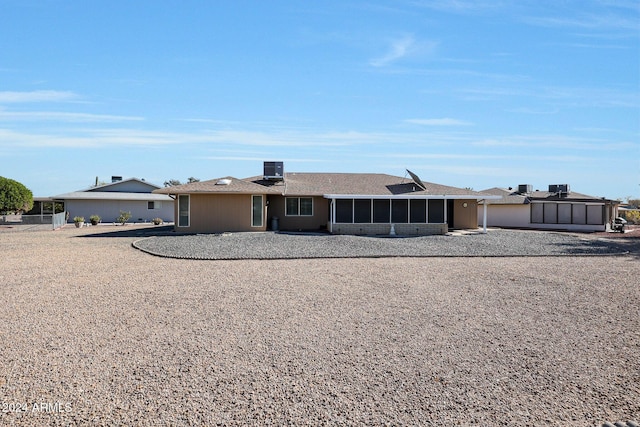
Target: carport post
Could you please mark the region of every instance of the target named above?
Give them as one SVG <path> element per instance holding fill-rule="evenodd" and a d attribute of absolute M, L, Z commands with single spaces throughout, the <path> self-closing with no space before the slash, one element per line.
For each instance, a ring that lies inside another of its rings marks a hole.
<path fill-rule="evenodd" d="M 483 202 L 483 234 L 486 234 L 487 232 L 487 202 L 486 198 Z"/>

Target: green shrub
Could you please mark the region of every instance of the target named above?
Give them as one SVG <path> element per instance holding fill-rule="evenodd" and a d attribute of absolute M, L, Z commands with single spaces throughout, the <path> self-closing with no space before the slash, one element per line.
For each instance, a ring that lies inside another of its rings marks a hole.
<path fill-rule="evenodd" d="M 624 214 L 625 219 L 631 224 L 640 224 L 640 212 L 638 211 L 626 211 Z"/>
<path fill-rule="evenodd" d="M 132 217 L 131 212 L 121 211 L 120 210 L 120 214 L 116 220 L 119 223 L 123 225 Z"/>
<path fill-rule="evenodd" d="M 30 211 L 33 207 L 33 194 L 29 189 L 19 182 L 11 179 L 0 176 L 0 213 L 20 213 Z"/>

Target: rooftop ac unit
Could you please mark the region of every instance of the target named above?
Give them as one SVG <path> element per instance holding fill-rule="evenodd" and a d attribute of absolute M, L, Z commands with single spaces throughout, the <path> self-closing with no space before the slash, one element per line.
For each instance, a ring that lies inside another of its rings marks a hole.
<path fill-rule="evenodd" d="M 518 193 L 523 194 L 528 194 L 532 192 L 532 185 L 528 184 L 522 184 L 518 185 Z"/>
<path fill-rule="evenodd" d="M 264 180 L 283 180 L 284 178 L 283 162 L 264 161 Z"/>
<path fill-rule="evenodd" d="M 549 185 L 549 193 L 555 193 L 560 195 L 561 196 L 566 196 L 570 191 L 570 185 L 568 184 L 557 184 L 553 185 Z"/>

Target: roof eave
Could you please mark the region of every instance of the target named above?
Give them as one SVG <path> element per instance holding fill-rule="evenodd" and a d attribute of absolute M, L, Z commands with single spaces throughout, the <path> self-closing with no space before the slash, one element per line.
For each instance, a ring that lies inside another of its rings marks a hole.
<path fill-rule="evenodd" d="M 426 194 L 418 195 L 414 194 L 408 195 L 364 195 L 342 194 L 324 194 L 323 197 L 329 199 L 443 199 L 453 199 L 476 200 L 497 200 L 501 198 L 501 196 L 485 195 L 433 195 Z"/>

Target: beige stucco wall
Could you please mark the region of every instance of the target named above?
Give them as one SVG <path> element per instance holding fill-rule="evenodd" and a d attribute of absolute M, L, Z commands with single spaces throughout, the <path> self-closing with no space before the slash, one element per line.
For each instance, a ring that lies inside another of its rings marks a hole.
<path fill-rule="evenodd" d="M 608 217 L 603 219 L 603 224 L 577 224 L 555 223 L 543 224 L 545 223 L 531 223 L 531 204 L 510 205 L 506 204 L 489 204 L 487 212 L 487 225 L 495 227 L 516 228 L 522 228 L 546 230 L 588 231 L 604 231 L 609 221 Z M 483 208 L 481 204 L 478 208 L 478 220 L 481 224 L 483 212 Z M 603 215 L 610 215 L 610 212 L 602 207 L 603 211 Z"/>
<path fill-rule="evenodd" d="M 286 231 L 314 231 L 322 229 L 326 229 L 329 218 L 329 200 L 322 197 L 313 197 L 313 216 L 286 216 L 285 201 L 285 196 L 279 196 L 269 195 L 268 218 L 270 224 L 273 217 L 278 217 L 279 226 L 279 230 Z"/>
<path fill-rule="evenodd" d="M 453 228 L 462 229 L 473 229 L 478 228 L 477 205 L 477 200 L 454 200 Z"/>
<path fill-rule="evenodd" d="M 496 204 L 495 205 L 489 204 L 487 207 L 487 226 L 506 227 L 522 228 L 530 226 L 530 214 L 529 205 L 522 204 L 520 205 Z M 481 225 L 483 214 L 483 207 L 481 204 L 478 208 L 478 221 Z"/>
<path fill-rule="evenodd" d="M 246 194 L 190 194 L 190 223 L 188 227 L 179 227 L 176 219 L 175 231 L 191 233 L 215 233 L 241 231 L 265 231 L 267 224 L 266 216 L 261 227 L 252 227 L 252 195 Z M 263 213 L 266 212 L 266 196 L 263 194 Z M 175 217 L 178 218 L 177 205 L 176 201 L 175 206 Z"/>

